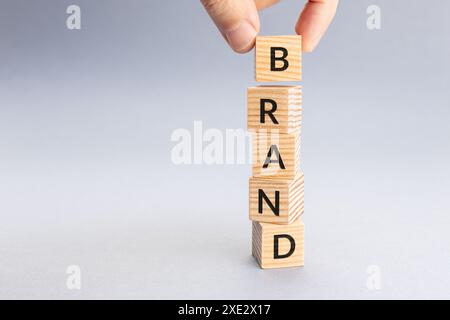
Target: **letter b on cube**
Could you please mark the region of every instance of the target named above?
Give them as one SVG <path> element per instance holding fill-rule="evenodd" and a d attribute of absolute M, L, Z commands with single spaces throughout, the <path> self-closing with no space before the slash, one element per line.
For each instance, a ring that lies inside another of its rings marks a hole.
<path fill-rule="evenodd" d="M 302 81 L 302 61 L 301 57 L 302 45 L 301 46 L 302 40 L 301 36 L 258 36 L 256 39 L 255 54 L 256 52 L 256 82 L 263 82 L 290 81 Z"/>

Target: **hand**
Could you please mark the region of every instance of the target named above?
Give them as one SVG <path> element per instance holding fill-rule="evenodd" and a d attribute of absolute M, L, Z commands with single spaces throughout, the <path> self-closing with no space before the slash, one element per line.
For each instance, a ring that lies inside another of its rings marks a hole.
<path fill-rule="evenodd" d="M 245 53 L 251 50 L 254 46 L 256 36 L 260 29 L 258 10 L 268 7 L 278 2 L 280 0 L 201 0 L 201 1 L 223 36 L 233 50 L 239 53 Z M 309 0 L 306 4 L 296 24 L 295 31 L 302 36 L 302 43 L 303 51 L 310 52 L 315 48 L 326 31 L 332 20 L 335 14 L 338 3 L 338 0 Z"/>

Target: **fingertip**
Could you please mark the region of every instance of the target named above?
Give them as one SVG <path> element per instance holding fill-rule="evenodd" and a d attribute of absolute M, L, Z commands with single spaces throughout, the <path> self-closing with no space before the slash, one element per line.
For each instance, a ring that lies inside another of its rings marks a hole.
<path fill-rule="evenodd" d="M 305 52 L 309 53 L 310 52 L 314 51 L 314 50 L 316 47 L 318 45 L 307 41 L 302 41 L 302 51 Z"/>
<path fill-rule="evenodd" d="M 295 28 L 297 34 L 302 35 L 302 48 L 304 52 L 311 52 L 317 47 L 329 26 L 335 14 L 338 1 L 336 0 L 330 0 L 326 1 L 324 0 L 318 1 L 309 0 L 300 15 Z"/>
<path fill-rule="evenodd" d="M 297 34 L 302 36 L 302 51 L 307 53 L 310 52 L 314 51 L 318 44 L 320 40 L 320 36 L 318 39 L 311 39 L 308 37 L 303 35 L 301 31 L 300 33 L 299 30 L 296 26 L 296 30 L 295 30 Z"/>
<path fill-rule="evenodd" d="M 254 42 L 249 45 L 249 46 L 241 48 L 237 49 L 239 48 L 234 48 L 230 46 L 233 50 L 235 52 L 239 54 L 245 54 L 251 51 L 254 47 Z"/>
<path fill-rule="evenodd" d="M 224 35 L 228 43 L 233 50 L 238 53 L 246 53 L 250 51 L 254 46 L 256 37 L 258 32 L 255 27 L 251 23 L 244 19 L 239 23 L 237 27 L 229 31 Z"/>

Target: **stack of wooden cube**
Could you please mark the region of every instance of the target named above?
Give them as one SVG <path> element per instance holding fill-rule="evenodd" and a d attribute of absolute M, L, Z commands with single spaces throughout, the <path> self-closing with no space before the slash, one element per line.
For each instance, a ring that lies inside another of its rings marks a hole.
<path fill-rule="evenodd" d="M 301 86 L 258 86 L 247 89 L 248 129 L 253 135 L 253 157 L 252 176 L 249 182 L 249 215 L 252 222 L 252 253 L 262 268 L 274 268 L 304 266 L 304 225 L 300 218 L 304 210 L 304 178 L 299 169 L 300 135 L 302 112 L 302 97 Z M 262 36 L 256 38 L 255 58 L 256 56 L 256 82 L 300 81 L 302 77 L 301 52 L 301 36 Z"/>

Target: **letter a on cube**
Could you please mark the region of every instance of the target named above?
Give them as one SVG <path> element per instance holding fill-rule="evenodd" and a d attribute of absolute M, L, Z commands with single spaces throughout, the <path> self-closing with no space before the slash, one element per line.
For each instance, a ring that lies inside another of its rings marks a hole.
<path fill-rule="evenodd" d="M 256 82 L 262 82 L 291 81 L 302 81 L 302 61 L 301 57 L 302 45 L 302 40 L 301 36 L 260 36 L 256 37 L 256 44 L 255 48 L 256 60 Z"/>
<path fill-rule="evenodd" d="M 279 134 L 273 131 L 268 131 L 266 134 L 264 130 L 258 130 L 253 134 L 252 155 L 252 173 L 254 177 L 285 179 L 294 179 L 298 173 L 300 161 L 299 157 L 300 153 L 300 133 Z"/>

